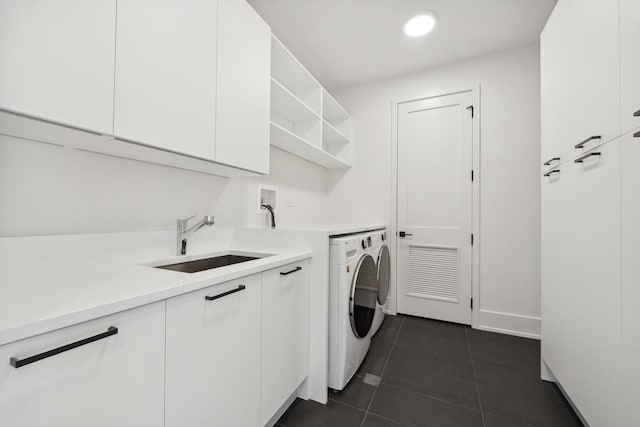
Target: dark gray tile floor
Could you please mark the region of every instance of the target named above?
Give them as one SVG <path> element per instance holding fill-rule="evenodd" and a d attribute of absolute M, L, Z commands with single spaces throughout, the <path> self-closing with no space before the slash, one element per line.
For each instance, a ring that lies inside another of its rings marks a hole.
<path fill-rule="evenodd" d="M 369 353 L 356 375 L 341 393 L 330 392 L 328 405 L 297 399 L 277 424 L 288 427 L 304 426 L 357 427 L 426 426 L 451 427 L 525 427 L 529 426 L 558 427 L 577 427 L 582 425 L 555 385 L 540 380 L 540 341 L 474 330 L 466 326 L 407 316 L 387 316 L 383 325 L 373 339 Z M 381 377 L 380 385 L 376 387 L 362 381 L 367 373 Z"/>

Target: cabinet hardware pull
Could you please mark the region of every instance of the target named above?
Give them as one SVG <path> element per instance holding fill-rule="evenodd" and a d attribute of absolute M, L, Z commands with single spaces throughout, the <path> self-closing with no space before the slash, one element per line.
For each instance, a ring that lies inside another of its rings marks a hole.
<path fill-rule="evenodd" d="M 551 176 L 551 175 L 556 173 L 560 173 L 560 170 L 559 169 L 555 169 L 555 170 L 550 171 L 544 174 L 543 173 L 543 177 L 547 177 Z"/>
<path fill-rule="evenodd" d="M 599 152 L 591 152 L 587 154 L 580 157 L 575 160 L 574 159 L 574 163 L 583 163 L 584 160 L 592 156 L 601 156 L 601 153 Z"/>
<path fill-rule="evenodd" d="M 592 140 L 597 140 L 601 139 L 601 136 L 597 135 L 596 136 L 592 136 L 588 138 L 576 145 L 575 146 L 576 149 L 580 149 L 584 147 L 584 145 L 585 145 Z"/>
<path fill-rule="evenodd" d="M 413 234 L 404 232 L 405 231 L 400 231 L 399 233 L 399 237 L 403 238 L 409 236 L 413 236 Z"/>
<path fill-rule="evenodd" d="M 280 272 L 281 277 L 282 276 L 285 276 L 301 270 L 302 270 L 302 267 L 299 266 L 287 272 Z"/>
<path fill-rule="evenodd" d="M 235 289 L 233 289 L 214 296 L 205 296 L 205 300 L 210 301 L 212 301 L 223 297 L 243 290 L 247 288 L 246 287 L 245 285 L 240 285 Z"/>
<path fill-rule="evenodd" d="M 550 159 L 544 163 L 542 164 L 545 166 L 549 166 L 552 162 L 556 161 L 560 161 L 560 159 L 559 157 L 555 157 Z"/>
<path fill-rule="evenodd" d="M 635 138 L 640 138 L 640 131 L 636 132 L 633 134 L 634 139 Z"/>
<path fill-rule="evenodd" d="M 636 117 L 640 117 L 640 110 L 637 110 L 634 114 L 633 116 Z"/>
<path fill-rule="evenodd" d="M 10 365 L 15 368 L 19 368 L 26 365 L 45 359 L 76 348 L 114 335 L 118 333 L 118 327 L 110 326 L 107 331 L 88 338 L 83 339 L 39 354 L 22 359 L 19 359 L 15 357 L 10 358 Z"/>

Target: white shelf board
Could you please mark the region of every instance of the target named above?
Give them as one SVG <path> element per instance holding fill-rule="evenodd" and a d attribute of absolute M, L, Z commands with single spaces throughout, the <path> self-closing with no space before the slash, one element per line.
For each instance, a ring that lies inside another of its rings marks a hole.
<path fill-rule="evenodd" d="M 346 144 L 350 142 L 349 138 L 348 138 L 331 124 L 327 120 L 323 119 L 322 126 L 322 140 L 323 144 Z"/>
<path fill-rule="evenodd" d="M 274 78 L 272 76 L 271 81 L 271 108 L 277 112 L 281 116 L 292 122 L 300 122 L 318 120 L 319 116 L 308 106 L 294 94 Z"/>
<path fill-rule="evenodd" d="M 318 114 L 320 114 L 321 85 L 313 76 L 298 60 L 276 37 L 272 35 L 272 70 L 271 75 L 278 81 L 299 98 L 304 99 L 316 93 L 317 99 L 317 105 L 312 105 L 312 109 Z"/>
<path fill-rule="evenodd" d="M 330 169 L 347 168 L 351 167 L 350 165 L 318 147 L 310 143 L 275 123 L 271 122 L 271 145 L 316 164 Z"/>
<path fill-rule="evenodd" d="M 349 119 L 350 117 L 348 113 L 344 109 L 333 97 L 330 93 L 323 88 L 323 108 L 322 117 L 330 123 L 334 125 Z"/>

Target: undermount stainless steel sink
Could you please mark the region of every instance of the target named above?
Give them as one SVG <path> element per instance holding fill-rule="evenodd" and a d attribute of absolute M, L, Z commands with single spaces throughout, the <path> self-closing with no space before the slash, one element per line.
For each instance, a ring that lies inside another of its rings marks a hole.
<path fill-rule="evenodd" d="M 230 255 L 225 255 L 213 257 L 178 263 L 163 265 L 154 267 L 157 268 L 176 271 L 188 273 L 193 273 L 213 269 L 235 264 L 254 260 L 262 258 L 264 256 L 245 256 L 228 254 Z"/>

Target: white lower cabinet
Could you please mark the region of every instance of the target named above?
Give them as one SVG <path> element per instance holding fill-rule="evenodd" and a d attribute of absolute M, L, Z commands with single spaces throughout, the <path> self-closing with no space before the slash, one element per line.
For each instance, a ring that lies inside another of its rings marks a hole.
<path fill-rule="evenodd" d="M 179 296 L 167 300 L 166 339 L 166 392 L 165 427 L 236 426 L 241 427 L 258 426 L 260 421 L 261 281 L 261 275 L 254 275 Z"/>
<path fill-rule="evenodd" d="M 265 272 L 263 277 L 262 300 L 262 338 L 261 425 L 265 425 L 305 379 L 309 370 L 309 261 L 304 261 Z"/>
<path fill-rule="evenodd" d="M 15 427 L 193 427 L 216 426 L 258 427 L 266 424 L 306 379 L 309 369 L 309 260 L 303 261 L 220 284 L 119 313 L 0 346 L 0 426 Z"/>
<path fill-rule="evenodd" d="M 162 301 L 15 342 L 0 347 L 0 424 L 9 427 L 109 427 L 118 426 L 163 427 L 165 302 Z M 34 356 L 91 337 L 97 340 L 19 367 L 14 367 L 9 362 L 12 357 L 16 366 Z"/>

